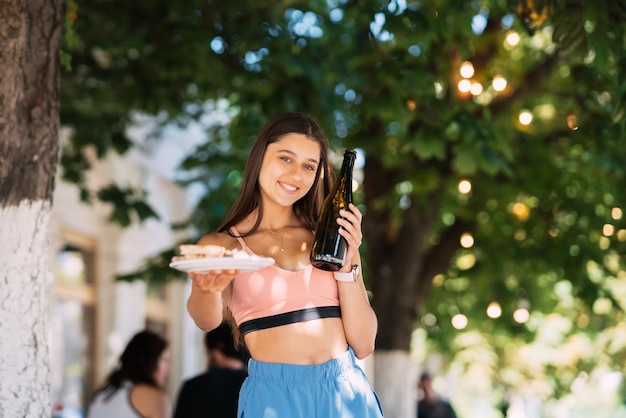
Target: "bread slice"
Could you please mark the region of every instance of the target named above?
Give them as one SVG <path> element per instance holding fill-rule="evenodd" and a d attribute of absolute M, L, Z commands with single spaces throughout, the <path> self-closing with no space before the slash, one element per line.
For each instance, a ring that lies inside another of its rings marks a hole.
<path fill-rule="evenodd" d="M 180 254 L 180 258 L 184 259 L 203 258 L 212 258 L 221 257 L 226 255 L 227 251 L 225 247 L 216 245 L 199 245 L 185 244 L 179 246 Z"/>

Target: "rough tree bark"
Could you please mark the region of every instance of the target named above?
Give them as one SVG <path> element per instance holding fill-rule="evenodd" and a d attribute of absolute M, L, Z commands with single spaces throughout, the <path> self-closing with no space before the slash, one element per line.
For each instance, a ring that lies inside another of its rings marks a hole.
<path fill-rule="evenodd" d="M 0 0 L 0 163 L 0 417 L 43 417 L 51 415 L 50 376 L 47 321 L 49 297 L 48 232 L 55 175 L 58 157 L 59 125 L 59 55 L 62 39 L 63 13 L 64 0 Z"/>

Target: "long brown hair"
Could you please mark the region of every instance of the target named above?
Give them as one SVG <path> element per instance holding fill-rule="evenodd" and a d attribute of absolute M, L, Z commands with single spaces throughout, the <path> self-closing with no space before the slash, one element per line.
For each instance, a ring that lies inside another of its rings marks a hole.
<path fill-rule="evenodd" d="M 121 388 L 124 381 L 129 381 L 136 385 L 142 383 L 153 387 L 160 388 L 159 383 L 154 379 L 154 374 L 158 367 L 159 359 L 168 346 L 168 342 L 163 337 L 156 333 L 148 330 L 137 332 L 130 340 L 119 358 L 118 363 L 114 370 L 108 376 L 104 384 L 97 392 L 105 391 L 109 391 L 108 397 Z"/>
<path fill-rule="evenodd" d="M 294 112 L 288 112 L 276 116 L 269 120 L 261 130 L 252 147 L 244 169 L 241 188 L 238 196 L 222 225 L 217 230 L 222 233 L 238 223 L 251 213 L 258 208 L 258 216 L 254 225 L 249 231 L 245 231 L 242 236 L 250 235 L 259 227 L 263 213 L 263 208 L 258 180 L 264 156 L 268 145 L 277 142 L 283 136 L 290 133 L 297 133 L 305 135 L 320 144 L 320 161 L 313 185 L 307 194 L 293 205 L 294 213 L 307 229 L 312 230 L 316 228 L 318 213 L 322 202 L 330 190 L 334 175 L 328 160 L 328 141 L 317 120 L 308 115 Z"/>

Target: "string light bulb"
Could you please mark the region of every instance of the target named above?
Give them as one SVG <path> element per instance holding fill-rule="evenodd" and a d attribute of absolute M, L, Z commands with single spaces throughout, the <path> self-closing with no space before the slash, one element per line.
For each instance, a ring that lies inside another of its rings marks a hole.
<path fill-rule="evenodd" d="M 487 310 L 487 316 L 493 319 L 499 318 L 502 314 L 502 310 L 501 306 L 498 302 L 494 301 L 488 305 Z"/>

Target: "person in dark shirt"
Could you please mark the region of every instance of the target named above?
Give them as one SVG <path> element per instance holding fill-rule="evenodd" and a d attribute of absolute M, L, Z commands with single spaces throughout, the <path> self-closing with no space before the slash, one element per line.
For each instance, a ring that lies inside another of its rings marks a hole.
<path fill-rule="evenodd" d="M 238 398 L 240 388 L 247 375 L 245 363 L 247 356 L 244 350 L 238 350 L 235 345 L 230 325 L 226 321 L 217 328 L 205 334 L 204 340 L 208 362 L 208 367 L 207 371 L 184 382 L 179 392 L 173 418 L 236 418 Z"/>
<path fill-rule="evenodd" d="M 418 401 L 417 408 L 417 418 L 456 418 L 456 414 L 450 403 L 437 395 L 432 386 L 431 376 L 427 373 L 422 373 L 419 384 L 424 396 Z"/>

